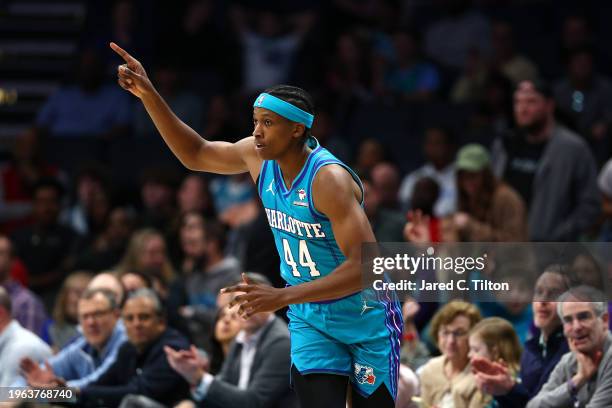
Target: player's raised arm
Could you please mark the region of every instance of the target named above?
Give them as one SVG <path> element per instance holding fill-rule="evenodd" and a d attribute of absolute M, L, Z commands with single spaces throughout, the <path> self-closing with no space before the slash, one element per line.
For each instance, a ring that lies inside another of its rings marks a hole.
<path fill-rule="evenodd" d="M 141 63 L 116 44 L 111 42 L 110 47 L 123 58 L 125 64 L 118 66 L 118 82 L 120 86 L 140 99 L 164 140 L 175 155 L 188 169 L 223 174 L 235 174 L 249 171 L 254 179 L 257 177 L 261 162 L 256 153 L 252 136 L 235 143 L 230 143 L 217 141 L 213 142 L 205 140 L 176 116 L 158 93 L 148 77 Z"/>

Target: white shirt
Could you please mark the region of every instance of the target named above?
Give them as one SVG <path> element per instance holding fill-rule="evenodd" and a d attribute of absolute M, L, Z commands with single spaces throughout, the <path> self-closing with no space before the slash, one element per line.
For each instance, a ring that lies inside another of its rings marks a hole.
<path fill-rule="evenodd" d="M 238 388 L 243 390 L 248 388 L 252 366 L 257 349 L 258 341 L 266 327 L 275 319 L 275 315 L 271 314 L 269 317 L 267 322 L 258 329 L 255 333 L 248 335 L 246 331 L 242 330 L 238 333 L 234 341 L 237 343 L 242 344 L 242 348 L 240 356 L 240 374 L 238 384 Z M 214 381 L 214 376 L 209 373 L 204 373 L 202 380 L 196 389 L 192 393 L 193 398 L 197 401 L 200 401 L 204 399 L 212 382 Z"/>
<path fill-rule="evenodd" d="M 263 331 L 274 319 L 274 315 L 270 315 L 267 322 L 253 334 L 249 336 L 243 329 L 238 333 L 235 339 L 236 343 L 242 344 L 241 356 L 240 357 L 241 361 L 240 368 L 240 375 L 238 385 L 239 389 L 247 389 L 249 383 L 251 370 L 255 354 L 257 350 L 257 343 Z"/>
<path fill-rule="evenodd" d="M 52 352 L 49 346 L 37 336 L 28 330 L 23 328 L 16 320 L 12 320 L 0 334 L 0 387 L 10 386 L 19 378 L 20 372 L 19 364 L 22 358 L 29 357 L 37 363 L 41 363 L 52 356 Z"/>
<path fill-rule="evenodd" d="M 435 180 L 438 184 L 440 188 L 440 194 L 434 206 L 434 215 L 438 217 L 442 217 L 453 214 L 456 210 L 457 204 L 456 171 L 454 164 L 451 164 L 439 171 L 431 163 L 427 163 L 409 174 L 404 178 L 400 187 L 398 195 L 404 210 L 409 209 L 414 187 L 417 181 L 424 177 L 429 177 Z"/>

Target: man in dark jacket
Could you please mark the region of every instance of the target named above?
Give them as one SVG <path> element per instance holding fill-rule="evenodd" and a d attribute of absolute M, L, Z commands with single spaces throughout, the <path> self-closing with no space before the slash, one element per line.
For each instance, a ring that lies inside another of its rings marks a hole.
<path fill-rule="evenodd" d="M 473 362 L 477 384 L 484 393 L 493 394 L 500 408 L 513 408 L 526 406 L 527 402 L 536 395 L 547 381 L 551 373 L 563 355 L 569 351 L 568 346 L 557 311 L 557 305 L 554 299 L 569 288 L 569 281 L 563 267 L 559 265 L 553 265 L 546 268 L 536 283 L 533 303 L 534 315 L 534 324 L 538 331 L 532 338 L 526 341 L 522 356 L 519 375 L 520 381 L 517 381 L 507 369 L 497 363 L 490 364 L 479 359 Z"/>
<path fill-rule="evenodd" d="M 103 406 L 107 407 L 118 406 L 126 395 L 131 394 L 142 395 L 165 405 L 171 405 L 189 396 L 189 384 L 169 366 L 163 349 L 166 345 L 176 349 L 186 349 L 189 345 L 186 339 L 173 329 L 167 328 L 161 304 L 156 294 L 149 289 L 140 289 L 129 296 L 122 310 L 122 317 L 129 341 L 120 348 L 115 362 L 99 379 L 79 391 L 79 402 L 85 406 Z"/>

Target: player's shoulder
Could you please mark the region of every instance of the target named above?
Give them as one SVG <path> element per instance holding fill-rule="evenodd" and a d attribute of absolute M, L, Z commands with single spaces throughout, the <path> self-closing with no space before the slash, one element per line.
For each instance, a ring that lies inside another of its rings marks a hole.
<path fill-rule="evenodd" d="M 314 179 L 311 187 L 314 204 L 318 211 L 330 217 L 330 214 L 341 213 L 348 210 L 351 206 L 358 202 L 356 195 L 356 187 L 354 179 L 347 169 L 340 164 L 333 163 L 321 168 Z"/>
<path fill-rule="evenodd" d="M 328 191 L 332 193 L 338 193 L 344 190 L 350 191 L 352 189 L 353 177 L 340 163 L 330 163 L 320 168 L 313 179 L 313 187 L 324 192 Z"/>
<path fill-rule="evenodd" d="M 234 147 L 239 150 L 240 150 L 241 153 L 256 156 L 256 152 L 254 140 L 254 136 L 248 136 L 239 140 L 234 143 Z"/>

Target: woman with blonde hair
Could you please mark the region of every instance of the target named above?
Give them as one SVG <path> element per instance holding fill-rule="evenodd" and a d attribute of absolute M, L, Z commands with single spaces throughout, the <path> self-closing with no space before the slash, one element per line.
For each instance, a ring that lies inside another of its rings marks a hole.
<path fill-rule="evenodd" d="M 481 319 L 481 315 L 477 308 L 472 304 L 461 301 L 452 301 L 443 307 L 434 315 L 431 325 L 431 337 L 443 355 L 431 359 L 428 363 L 423 366 L 420 373 L 421 393 L 422 402 L 424 407 L 448 408 L 481 408 L 489 402 L 478 388 L 471 370 L 468 354 L 469 350 L 468 337 L 470 331 Z"/>
<path fill-rule="evenodd" d="M 56 299 L 52 315 L 53 320 L 48 323 L 44 329 L 43 336 L 52 347 L 55 352 L 60 350 L 74 339 L 79 334 L 77 329 L 78 323 L 78 301 L 93 277 L 93 273 L 86 271 L 75 271 L 66 277 Z"/>
<path fill-rule="evenodd" d="M 163 298 L 167 293 L 167 287 L 174 279 L 175 273 L 168 256 L 166 243 L 162 234 L 156 230 L 151 228 L 146 228 L 136 231 L 131 238 L 128 247 L 124 256 L 118 267 L 118 271 L 119 275 L 128 272 L 139 272 L 151 277 L 154 283 L 154 288 Z"/>

